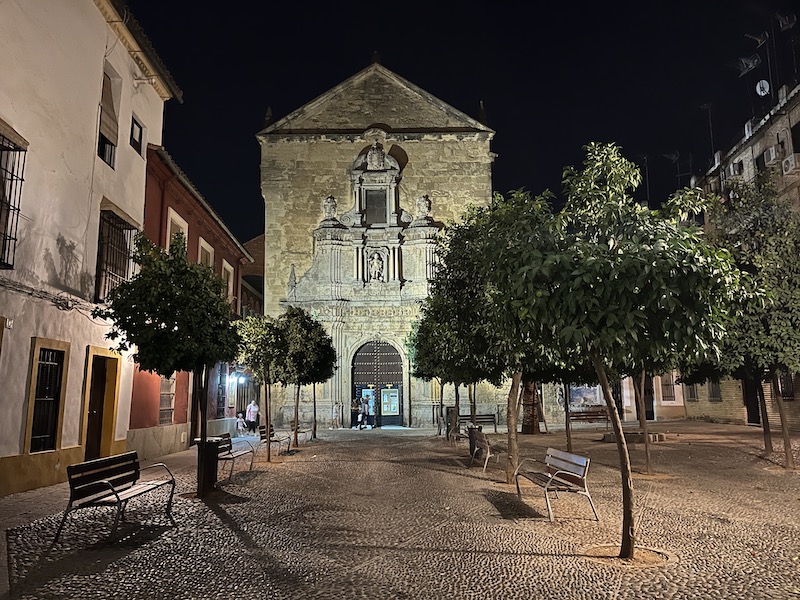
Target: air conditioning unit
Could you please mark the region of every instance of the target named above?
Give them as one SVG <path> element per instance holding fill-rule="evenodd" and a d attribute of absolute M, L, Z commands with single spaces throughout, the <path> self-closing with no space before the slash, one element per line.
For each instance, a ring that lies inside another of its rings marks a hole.
<path fill-rule="evenodd" d="M 772 165 L 778 163 L 781 159 L 782 150 L 780 146 L 776 144 L 768 148 L 764 153 L 765 165 Z"/>
<path fill-rule="evenodd" d="M 782 171 L 784 176 L 795 175 L 800 175 L 800 154 L 795 153 L 790 155 L 782 161 Z"/>

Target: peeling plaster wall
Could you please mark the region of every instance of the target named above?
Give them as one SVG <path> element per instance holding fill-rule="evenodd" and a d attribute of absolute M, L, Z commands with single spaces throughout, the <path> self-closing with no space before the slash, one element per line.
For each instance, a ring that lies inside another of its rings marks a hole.
<path fill-rule="evenodd" d="M 68 2 L 0 2 L 0 39 L 4 40 L 0 61 L 3 83 L 0 89 L 0 117 L 28 142 L 13 270 L 0 271 L 0 316 L 13 320 L 13 328 L 4 332 L 0 357 L 0 381 L 3 385 L 2 405 L 4 418 L 0 420 L 0 479 L 8 476 L 14 492 L 64 480 L 67 461 L 83 460 L 83 429 L 85 425 L 84 386 L 88 345 L 108 348 L 107 325 L 91 319 L 101 202 L 110 203 L 136 227 L 142 226 L 146 160 L 129 145 L 132 114 L 145 127 L 143 143 L 161 144 L 163 101 L 151 85 L 133 82 L 141 73 L 121 41 L 117 39 L 92 0 L 72 0 Z M 50 338 L 71 344 L 61 446 L 55 453 L 26 454 L 23 445 L 27 424 L 31 342 L 32 337 Z M 96 156 L 103 73 L 106 66 L 119 80 L 113 85 L 119 126 L 114 169 Z M 113 452 L 125 450 L 130 408 L 133 363 L 122 358 Z M 31 472 L 23 478 L 14 475 L 29 467 Z"/>

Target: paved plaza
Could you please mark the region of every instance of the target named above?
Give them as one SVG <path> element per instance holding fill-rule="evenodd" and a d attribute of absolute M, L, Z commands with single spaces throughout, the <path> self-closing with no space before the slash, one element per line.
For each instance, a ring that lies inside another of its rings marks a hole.
<path fill-rule="evenodd" d="M 635 474 L 635 488 L 638 546 L 660 550 L 669 559 L 650 567 L 628 566 L 590 557 L 592 547 L 620 543 L 621 496 L 616 444 L 600 442 L 604 430 L 576 431 L 574 451 L 592 458 L 588 482 L 602 521 L 595 522 L 585 497 L 565 493 L 553 502 L 556 522 L 549 522 L 541 488 L 526 486 L 520 503 L 513 485 L 504 484 L 503 458 L 483 472 L 477 465 L 469 469 L 466 445 L 454 448 L 430 430 L 322 431 L 321 438 L 272 463 L 257 461 L 251 473 L 242 462 L 230 483 L 225 480 L 205 503 L 193 497 L 195 450 L 164 457 L 179 479 L 172 526 L 163 513 L 164 497 L 152 493 L 132 502 L 117 540 L 107 540 L 114 511 L 90 508 L 72 514 L 57 545 L 51 545 L 68 493 L 65 484 L 0 498 L 0 513 L 7 552 L 0 583 L 0 598 L 38 599 L 461 598 L 800 598 L 800 474 L 780 469 L 781 454 L 762 457 L 760 430 L 748 427 L 684 422 L 655 424 L 652 429 L 667 433 L 667 440 L 653 445 L 654 475 Z M 521 437 L 524 456 L 542 457 L 547 446 L 565 447 L 563 432 Z M 643 448 L 630 448 L 635 470 L 643 470 Z"/>

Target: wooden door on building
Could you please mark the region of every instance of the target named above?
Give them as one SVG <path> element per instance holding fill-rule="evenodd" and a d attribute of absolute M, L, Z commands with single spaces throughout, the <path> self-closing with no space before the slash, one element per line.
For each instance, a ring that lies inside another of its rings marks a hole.
<path fill-rule="evenodd" d="M 399 353 L 389 342 L 373 341 L 362 346 L 354 355 L 352 366 L 353 397 L 359 401 L 364 397 L 371 398 L 370 406 L 371 422 L 374 426 L 401 425 L 403 417 L 402 394 L 403 362 Z"/>
<path fill-rule="evenodd" d="M 646 376 L 644 384 L 644 401 L 646 420 L 650 421 L 655 419 L 654 402 L 654 391 L 653 376 Z M 639 408 L 637 404 L 636 408 L 637 420 L 639 417 Z"/>

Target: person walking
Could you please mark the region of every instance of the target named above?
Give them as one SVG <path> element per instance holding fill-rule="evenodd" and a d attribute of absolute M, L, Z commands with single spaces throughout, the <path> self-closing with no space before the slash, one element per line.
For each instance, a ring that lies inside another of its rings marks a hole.
<path fill-rule="evenodd" d="M 250 403 L 246 408 L 246 414 L 245 418 L 247 425 L 248 430 L 250 433 L 255 434 L 258 421 L 259 408 L 254 399 Z"/>

